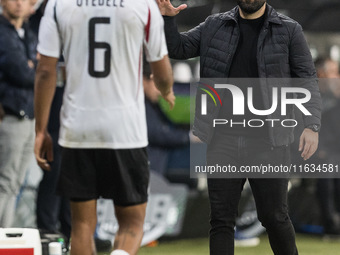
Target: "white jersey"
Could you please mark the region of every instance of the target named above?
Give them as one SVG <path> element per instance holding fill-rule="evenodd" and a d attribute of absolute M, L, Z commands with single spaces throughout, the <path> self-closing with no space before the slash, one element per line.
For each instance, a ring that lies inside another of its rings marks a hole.
<path fill-rule="evenodd" d="M 65 60 L 67 80 L 61 113 L 61 122 L 59 144 L 64 147 L 75 148 L 108 148 L 113 149 L 138 148 L 147 146 L 147 135 L 142 75 L 143 45 L 148 62 L 154 62 L 162 59 L 167 53 L 162 17 L 154 0 L 49 0 L 40 25 L 38 52 L 43 55 L 58 58 L 62 49 Z"/>

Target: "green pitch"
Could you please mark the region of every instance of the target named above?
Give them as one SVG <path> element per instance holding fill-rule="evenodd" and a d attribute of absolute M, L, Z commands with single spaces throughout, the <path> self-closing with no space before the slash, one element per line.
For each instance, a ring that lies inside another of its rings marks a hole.
<path fill-rule="evenodd" d="M 181 240 L 177 241 L 161 242 L 155 247 L 144 247 L 140 249 L 138 255 L 204 255 L 209 255 L 208 240 L 206 239 L 192 239 L 188 240 Z M 319 237 L 301 235 L 297 235 L 297 244 L 299 251 L 299 255 L 331 255 L 340 254 L 340 240 L 324 241 Z M 266 236 L 262 236 L 260 244 L 256 247 L 242 248 L 236 248 L 235 255 L 272 255 L 272 253 Z M 107 255 L 110 253 L 102 253 L 98 255 Z"/>

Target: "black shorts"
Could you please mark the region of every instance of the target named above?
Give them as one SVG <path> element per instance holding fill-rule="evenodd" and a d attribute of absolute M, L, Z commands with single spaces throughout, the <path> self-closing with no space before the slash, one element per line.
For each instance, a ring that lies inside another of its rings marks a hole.
<path fill-rule="evenodd" d="M 59 195 L 69 198 L 74 201 L 83 201 L 101 198 L 114 199 L 114 204 L 120 206 L 126 206 L 135 205 L 147 202 L 147 197 L 149 178 L 149 168 L 146 148 L 130 149 L 80 149 L 62 148 L 61 171 L 57 191 Z"/>

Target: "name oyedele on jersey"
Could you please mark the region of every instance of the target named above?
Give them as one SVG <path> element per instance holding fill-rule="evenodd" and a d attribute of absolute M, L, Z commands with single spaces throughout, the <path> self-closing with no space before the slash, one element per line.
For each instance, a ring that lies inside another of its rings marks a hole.
<path fill-rule="evenodd" d="M 84 6 L 94 6 L 92 7 L 99 6 L 118 7 L 124 7 L 124 0 L 77 0 L 77 4 L 79 7 Z"/>

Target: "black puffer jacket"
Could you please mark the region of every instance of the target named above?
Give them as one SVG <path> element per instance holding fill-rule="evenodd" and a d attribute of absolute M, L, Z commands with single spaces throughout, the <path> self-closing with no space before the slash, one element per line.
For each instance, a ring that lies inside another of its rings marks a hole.
<path fill-rule="evenodd" d="M 267 5 L 265 21 L 260 33 L 257 47 L 258 51 L 257 56 L 259 78 L 306 78 L 311 80 L 300 84 L 311 92 L 312 97 L 310 101 L 304 105 L 313 115 L 304 117 L 304 125 L 316 124 L 320 125 L 321 113 L 321 100 L 316 78 L 316 73 L 310 52 L 302 31 L 301 26 L 295 21 L 283 15 L 278 13 L 269 5 Z M 233 57 L 237 47 L 239 36 L 238 18 L 239 14 L 238 7 L 236 7 L 229 12 L 209 16 L 205 21 L 196 27 L 189 31 L 184 33 L 178 33 L 174 17 L 164 17 L 165 23 L 165 28 L 169 57 L 177 59 L 185 59 L 200 56 L 200 74 L 202 78 L 227 78 Z M 194 133 L 202 140 L 208 143 L 211 139 L 213 134 L 212 121 L 218 114 L 218 108 L 208 106 L 208 112 L 207 116 L 196 115 L 194 126 Z M 293 140 L 293 129 L 280 126 L 269 127 L 269 135 L 273 145 L 277 146 L 290 144 Z M 267 82 L 261 82 L 261 89 L 265 107 L 269 110 L 271 103 L 271 83 Z M 277 112 L 267 118 L 282 118 Z M 287 113 L 288 117 L 293 118 L 293 108 Z"/>
<path fill-rule="evenodd" d="M 35 70 L 28 66 L 28 60 L 32 60 L 36 65 L 36 56 L 37 38 L 25 23 L 23 27 L 25 31 L 25 40 L 20 39 L 18 33 L 12 24 L 0 14 L 0 102 L 6 110 L 19 117 L 33 119 L 33 109 L 34 87 Z"/>

